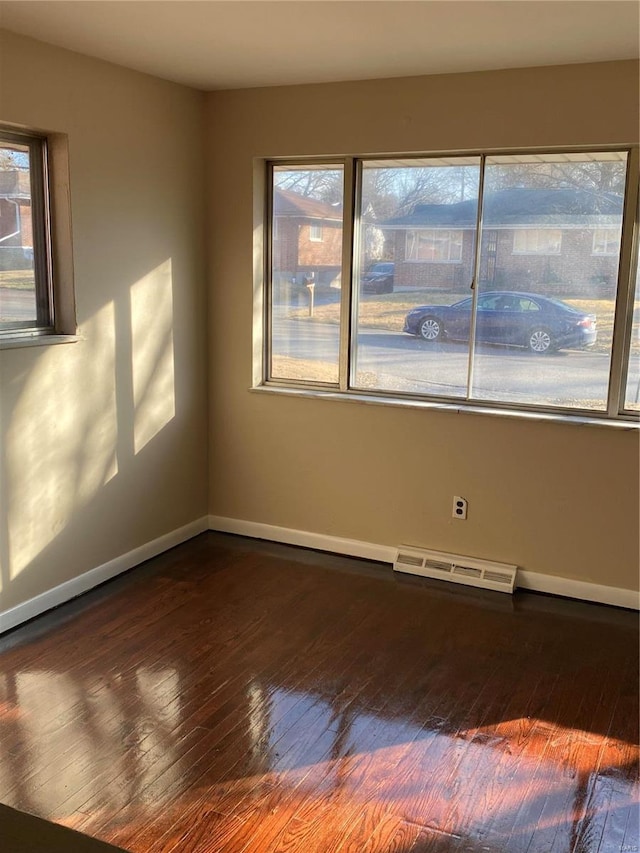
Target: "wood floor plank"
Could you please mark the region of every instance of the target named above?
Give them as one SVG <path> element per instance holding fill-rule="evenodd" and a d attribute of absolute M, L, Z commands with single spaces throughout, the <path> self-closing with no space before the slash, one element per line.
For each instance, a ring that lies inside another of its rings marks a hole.
<path fill-rule="evenodd" d="M 239 773 L 237 765 L 247 753 L 239 753 L 237 746 L 229 740 L 229 746 L 216 754 L 216 759 L 212 766 L 208 768 L 208 775 L 215 778 L 215 788 L 219 790 L 231 773 L 238 776 L 242 784 L 246 774 L 251 775 L 256 768 L 251 769 L 245 768 Z M 217 732 L 221 739 L 242 724 L 242 717 L 234 710 L 221 719 L 216 721 L 209 719 L 207 725 Z M 229 803 L 224 803 L 217 799 L 215 808 L 219 810 L 229 808 Z M 312 659 L 310 647 L 305 650 L 305 660 L 310 662 Z M 232 787 L 225 786 L 219 795 L 232 793 Z M 126 844 L 128 838 L 119 834 L 118 838 L 119 844 Z M 260 710 L 260 705 L 254 707 L 250 713 L 257 714 Z M 251 794 L 251 787 L 243 792 L 245 797 Z M 230 732 L 226 731 L 225 725 L 232 727 Z M 285 664 L 287 669 L 291 668 L 288 660 Z M 276 722 L 272 714 L 271 725 Z M 300 696 L 295 701 L 300 704 Z M 93 829 L 103 829 L 93 825 Z M 325 643 L 325 649 L 330 648 Z M 81 824 L 83 829 L 88 828 Z M 245 710 L 245 716 L 249 713 Z"/>
<path fill-rule="evenodd" d="M 638 623 L 633 613 L 519 593 L 514 598 L 406 577 L 365 562 L 216 534 L 204 534 L 0 640 L 0 799 L 137 853 L 517 853 L 606 853 L 638 846 Z"/>

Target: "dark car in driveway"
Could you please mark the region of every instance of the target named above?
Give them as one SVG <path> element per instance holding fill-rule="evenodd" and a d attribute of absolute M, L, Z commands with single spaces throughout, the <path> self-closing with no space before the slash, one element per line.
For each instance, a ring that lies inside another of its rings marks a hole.
<path fill-rule="evenodd" d="M 535 353 L 542 354 L 562 348 L 581 348 L 593 345 L 597 339 L 596 319 L 595 315 L 580 311 L 559 300 L 530 293 L 503 291 L 489 291 L 477 297 L 476 342 L 525 347 Z M 411 310 L 406 316 L 403 331 L 431 342 L 443 340 L 469 340 L 473 300 L 469 297 L 451 305 L 424 305 Z"/>
<path fill-rule="evenodd" d="M 377 262 L 372 265 L 362 276 L 360 280 L 361 291 L 365 293 L 375 293 L 380 294 L 393 292 L 394 288 L 394 262 Z"/>

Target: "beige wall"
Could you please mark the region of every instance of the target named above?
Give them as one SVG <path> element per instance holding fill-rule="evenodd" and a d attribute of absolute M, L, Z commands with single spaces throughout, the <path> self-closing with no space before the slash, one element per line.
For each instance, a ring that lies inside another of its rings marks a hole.
<path fill-rule="evenodd" d="M 517 146 L 628 143 L 638 137 L 637 67 L 626 63 L 216 93 L 207 97 L 208 146 L 202 151 L 203 94 L 4 32 L 0 55 L 0 120 L 68 134 L 79 343 L 0 351 L 0 416 L 3 452 L 0 461 L 0 611 L 5 610 L 207 513 L 391 545 L 406 542 L 516 562 L 525 569 L 628 588 L 637 588 L 639 444 L 633 432 L 276 396 L 249 392 L 252 372 L 252 176 L 255 157 Z M 209 167 L 210 317 L 207 333 L 202 244 L 204 161 Z M 450 519 L 451 495 L 464 494 L 471 502 L 468 522 Z M 206 409 L 206 334 L 210 353 L 209 413 Z"/>
<path fill-rule="evenodd" d="M 210 513 L 388 545 L 409 543 L 512 562 L 527 570 L 629 589 L 638 589 L 639 442 L 637 432 L 557 423 L 538 423 L 487 416 L 421 411 L 250 392 L 252 369 L 252 159 L 266 157 L 538 146 L 623 144 L 638 141 L 638 67 L 625 62 L 408 79 L 221 92 L 208 95 L 210 302 Z M 465 523 L 450 519 L 453 493 L 469 499 L 469 518 Z"/>
<path fill-rule="evenodd" d="M 0 510 L 0 612 L 200 517 L 207 513 L 205 291 L 203 268 L 203 94 L 4 32 L 1 45 L 0 120 L 68 134 L 69 140 L 77 318 L 81 341 L 73 344 L 0 351 L 2 454 Z"/>

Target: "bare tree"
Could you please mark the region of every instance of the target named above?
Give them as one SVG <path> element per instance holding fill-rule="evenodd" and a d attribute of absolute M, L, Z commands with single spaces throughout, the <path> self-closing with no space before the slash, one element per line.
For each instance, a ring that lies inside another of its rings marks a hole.
<path fill-rule="evenodd" d="M 6 148 L 0 148 L 0 170 L 5 171 L 11 171 L 19 168 L 19 165 L 16 159 L 15 152 Z"/>
<path fill-rule="evenodd" d="M 607 160 L 585 160 L 560 163 L 537 163 L 491 164 L 487 167 L 488 188 L 496 190 L 514 187 L 560 189 L 574 189 L 601 197 L 606 204 L 606 194 L 622 195 L 624 191 L 626 168 L 624 162 Z"/>
<path fill-rule="evenodd" d="M 418 204 L 449 204 L 477 197 L 479 170 L 477 166 L 405 166 L 363 169 L 363 207 L 368 206 L 374 211 L 377 219 L 381 220 L 410 214 Z"/>
<path fill-rule="evenodd" d="M 341 169 L 317 168 L 318 169 L 308 168 L 309 169 L 274 171 L 274 185 L 280 189 L 291 191 L 301 196 L 330 204 L 342 203 L 343 197 L 343 174 Z"/>

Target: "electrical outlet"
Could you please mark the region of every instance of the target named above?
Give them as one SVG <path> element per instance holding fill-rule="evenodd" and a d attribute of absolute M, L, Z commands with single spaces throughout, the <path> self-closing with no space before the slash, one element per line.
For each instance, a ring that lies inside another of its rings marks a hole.
<path fill-rule="evenodd" d="M 453 504 L 452 517 L 462 520 L 466 520 L 467 516 L 467 512 L 468 504 L 467 500 L 459 496 L 453 496 Z"/>

